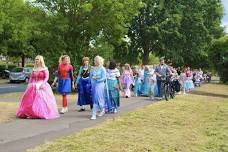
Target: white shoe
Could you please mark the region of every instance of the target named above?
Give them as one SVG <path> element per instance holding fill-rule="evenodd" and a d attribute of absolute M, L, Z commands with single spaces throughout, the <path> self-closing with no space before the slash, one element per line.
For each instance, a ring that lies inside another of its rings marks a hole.
<path fill-rule="evenodd" d="M 114 113 L 117 113 L 117 109 L 114 109 Z"/>
<path fill-rule="evenodd" d="M 60 112 L 62 114 L 66 113 L 67 111 L 68 113 L 68 108 L 66 106 L 64 109 L 64 106 Z"/>
<path fill-rule="evenodd" d="M 68 112 L 68 107 L 65 107 L 65 111 L 63 112 Z"/>
<path fill-rule="evenodd" d="M 104 115 L 105 114 L 105 110 L 103 110 L 97 115 L 100 117 Z"/>
<path fill-rule="evenodd" d="M 93 115 L 90 119 L 92 120 L 96 120 L 96 116 Z"/>
<path fill-rule="evenodd" d="M 60 110 L 60 114 L 64 114 L 65 112 L 65 108 L 62 107 L 61 112 Z"/>

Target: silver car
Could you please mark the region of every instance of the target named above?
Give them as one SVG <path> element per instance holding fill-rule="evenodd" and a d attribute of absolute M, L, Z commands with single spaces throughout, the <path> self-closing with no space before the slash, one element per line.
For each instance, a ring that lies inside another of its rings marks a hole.
<path fill-rule="evenodd" d="M 17 67 L 19 68 L 15 68 L 12 70 L 10 72 L 9 78 L 10 82 L 22 81 L 27 83 L 29 80 L 29 78 L 32 72 L 32 68 L 25 68 Z"/>

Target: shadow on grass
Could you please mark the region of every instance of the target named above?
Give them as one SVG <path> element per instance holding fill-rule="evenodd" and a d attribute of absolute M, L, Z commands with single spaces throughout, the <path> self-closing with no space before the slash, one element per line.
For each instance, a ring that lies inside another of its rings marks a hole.
<path fill-rule="evenodd" d="M 211 93 L 206 92 L 202 91 L 192 90 L 194 91 L 189 92 L 189 94 L 198 95 L 207 96 L 214 97 L 227 98 L 228 98 L 228 95 L 221 94 Z"/>

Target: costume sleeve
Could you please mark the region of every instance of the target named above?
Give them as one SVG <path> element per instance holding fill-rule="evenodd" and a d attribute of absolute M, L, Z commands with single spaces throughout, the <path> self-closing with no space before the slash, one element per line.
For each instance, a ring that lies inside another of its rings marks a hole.
<path fill-rule="evenodd" d="M 79 70 L 76 82 L 76 84 L 78 84 L 81 77 L 82 69 L 82 65 Z"/>
<path fill-rule="evenodd" d="M 116 77 L 119 78 L 120 76 L 120 72 L 117 68 Z"/>
<path fill-rule="evenodd" d="M 48 82 L 49 78 L 49 73 L 48 69 L 47 69 L 43 71 L 44 73 L 44 77 L 45 77 L 42 83 L 37 83 L 36 85 L 37 89 L 41 89 L 39 88 L 41 87 L 46 83 Z"/>
<path fill-rule="evenodd" d="M 49 78 L 49 72 L 47 68 L 45 71 L 44 69 L 44 73 L 45 77 L 43 81 L 43 83 L 44 83 L 48 82 Z"/>
<path fill-rule="evenodd" d="M 98 84 L 100 82 L 102 82 L 106 80 L 106 72 L 104 68 L 102 68 L 101 71 L 101 78 L 97 79 Z"/>

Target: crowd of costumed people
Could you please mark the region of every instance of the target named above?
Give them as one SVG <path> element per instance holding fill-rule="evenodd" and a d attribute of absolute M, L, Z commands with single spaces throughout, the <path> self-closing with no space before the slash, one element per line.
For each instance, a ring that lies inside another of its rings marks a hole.
<path fill-rule="evenodd" d="M 59 60 L 58 70 L 56 72 L 54 81 L 50 87 L 48 82 L 49 78 L 49 71 L 45 63 L 43 56 L 39 55 L 34 58 L 35 60 L 34 67 L 29 80 L 27 88 L 22 97 L 19 108 L 16 114 L 16 116 L 20 118 L 45 119 L 54 119 L 60 117 L 60 114 L 68 113 L 68 100 L 67 95 L 72 92 L 74 88 L 77 88 L 78 95 L 76 101 L 76 106 L 80 107 L 79 113 L 85 111 L 88 105 L 91 110 L 91 120 L 97 119 L 97 116 L 101 117 L 109 112 L 114 114 L 118 112 L 120 108 L 121 99 L 133 97 L 136 98 L 140 96 L 148 97 L 152 100 L 160 100 L 164 99 L 164 93 L 163 89 L 165 77 L 170 76 L 175 89 L 176 94 L 185 94 L 194 89 L 195 86 L 199 86 L 208 77 L 200 68 L 192 71 L 190 67 L 182 68 L 176 67 L 166 64 L 164 58 L 160 58 L 160 64 L 156 65 L 139 65 L 141 66 L 126 64 L 122 67 L 113 60 L 108 61 L 104 66 L 104 59 L 100 56 L 95 56 L 93 66 L 91 66 L 91 60 L 87 57 L 83 57 L 82 64 L 78 70 L 76 77 L 74 74 L 74 69 L 70 61 L 70 57 L 66 55 L 61 56 Z M 56 86 L 58 92 L 62 97 L 62 107 L 59 112 L 58 109 L 55 96 L 51 87 Z"/>

